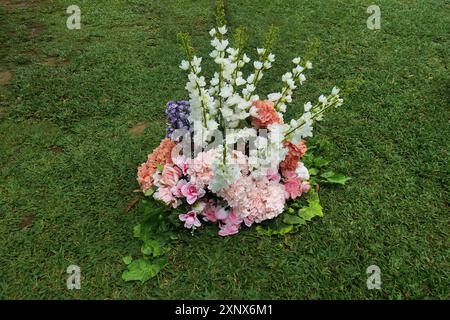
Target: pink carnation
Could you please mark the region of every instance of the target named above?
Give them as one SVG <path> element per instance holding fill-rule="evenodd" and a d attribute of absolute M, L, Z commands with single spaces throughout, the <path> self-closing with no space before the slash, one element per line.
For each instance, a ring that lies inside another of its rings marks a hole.
<path fill-rule="evenodd" d="M 291 178 L 287 180 L 286 180 L 284 184 L 285 192 L 285 198 L 287 199 L 292 198 L 290 199 L 295 199 L 301 195 L 302 191 L 301 182 L 299 178 Z"/>

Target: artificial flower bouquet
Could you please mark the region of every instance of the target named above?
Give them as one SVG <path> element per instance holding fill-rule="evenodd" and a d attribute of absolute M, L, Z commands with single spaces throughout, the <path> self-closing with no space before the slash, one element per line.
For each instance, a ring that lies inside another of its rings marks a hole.
<path fill-rule="evenodd" d="M 167 104 L 166 112 L 169 122 L 166 137 L 138 169 L 138 180 L 143 192 L 173 208 L 184 207 L 188 210 L 178 216 L 187 229 L 200 228 L 205 222 L 218 223 L 220 236 L 234 235 L 243 227 L 274 218 L 283 213 L 286 203 L 308 193 L 311 187 L 308 170 L 301 160 L 307 149 L 304 139 L 312 135 L 314 121 L 320 121 L 327 110 L 340 106 L 343 100 L 339 95 L 339 90 L 335 87 L 329 96 L 321 95 L 316 104 L 306 103 L 301 117 L 286 123 L 283 116 L 296 89 L 306 81 L 305 73 L 313 64 L 298 57 L 292 60 L 293 68 L 282 76 L 283 87 L 280 92 L 270 93 L 265 100 L 256 93 L 258 84 L 266 71 L 272 67 L 275 57 L 271 50 L 271 35 L 266 42 L 266 47 L 257 49 L 258 58 L 253 63 L 253 72 L 245 77 L 242 68 L 251 61 L 243 51 L 238 37 L 236 46 L 231 46 L 226 37 L 227 29 L 225 25 L 210 30 L 212 50 L 211 55 L 218 68 L 209 82 L 201 73 L 201 58 L 194 55 L 187 35 L 180 36 L 189 59 L 181 62 L 180 68 L 188 72 L 187 90 L 189 95 L 189 101 L 172 101 Z"/>
<path fill-rule="evenodd" d="M 223 11 L 218 7 L 217 26 L 209 32 L 213 49 L 210 55 L 218 69 L 208 80 L 202 73 L 202 58 L 195 55 L 190 38 L 186 33 L 178 35 L 188 58 L 180 63 L 180 68 L 188 72 L 186 88 L 189 99 L 185 101 L 170 101 L 165 109 L 169 121 L 166 136 L 143 164 L 139 166 L 137 178 L 143 193 L 169 208 L 166 213 L 148 214 L 146 222 L 135 227 L 135 235 L 144 241 L 142 251 L 146 256 L 160 257 L 169 239 L 160 236 L 167 227 L 149 227 L 146 232 L 144 227 L 175 213 L 173 221 L 193 231 L 208 223 L 217 224 L 219 236 L 232 236 L 243 228 L 273 220 L 285 212 L 283 220 L 284 229 L 277 232 L 270 229 L 257 228 L 258 232 L 269 234 L 286 234 L 301 224 L 322 213 L 318 198 L 311 181 L 317 170 L 310 172 L 305 164 L 312 163 L 310 159 L 302 160 L 308 148 L 304 139 L 312 136 L 314 122 L 321 120 L 327 111 L 341 106 L 343 102 L 339 89 L 334 87 L 329 95 L 321 95 L 316 103 L 306 102 L 299 118 L 288 121 L 283 117 L 296 91 L 306 80 L 305 73 L 314 66 L 309 60 L 297 57 L 292 60 L 292 69 L 282 76 L 282 89 L 264 97 L 257 94 L 258 85 L 266 72 L 275 60 L 272 50 L 276 35 L 276 28 L 269 28 L 263 47 L 256 50 L 257 58 L 253 63 L 244 51 L 245 36 L 242 28 L 237 29 L 232 43 L 226 37 L 228 31 L 223 18 Z M 148 263 L 147 259 L 132 261 L 132 257 L 124 257 L 129 269 L 124 274 L 124 279 L 145 281 L 159 271 L 167 261 Z M 321 177 L 341 184 L 348 178 L 328 172 Z M 308 206 L 302 209 L 297 202 L 305 194 Z M 250 74 L 244 75 L 244 69 L 251 69 Z"/>

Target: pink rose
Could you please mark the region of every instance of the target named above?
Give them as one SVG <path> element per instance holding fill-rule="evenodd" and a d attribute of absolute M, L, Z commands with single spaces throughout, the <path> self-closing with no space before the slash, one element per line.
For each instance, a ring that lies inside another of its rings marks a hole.
<path fill-rule="evenodd" d="M 301 195 L 302 193 L 301 183 L 299 178 L 290 178 L 284 183 L 285 193 L 285 198 L 287 199 L 291 198 L 294 199 Z"/>
<path fill-rule="evenodd" d="M 189 182 L 181 187 L 181 191 L 182 195 L 186 197 L 188 204 L 193 204 L 197 199 L 202 197 L 204 196 L 206 192 L 195 184 L 191 182 Z"/>
<path fill-rule="evenodd" d="M 196 227 L 200 227 L 201 225 L 201 223 L 197 217 L 197 213 L 195 211 L 191 211 L 185 214 L 180 214 L 179 217 L 180 220 L 185 222 L 184 225 L 184 227 L 190 229 L 194 226 Z"/>

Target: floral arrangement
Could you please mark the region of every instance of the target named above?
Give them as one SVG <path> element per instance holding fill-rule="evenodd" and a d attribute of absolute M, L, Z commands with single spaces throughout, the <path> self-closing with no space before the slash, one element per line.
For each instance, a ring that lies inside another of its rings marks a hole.
<path fill-rule="evenodd" d="M 257 57 L 253 63 L 244 51 L 245 35 L 243 28 L 237 29 L 232 43 L 226 38 L 228 31 L 224 21 L 223 6 L 219 1 L 216 27 L 209 32 L 213 49 L 210 56 L 218 67 L 209 80 L 202 73 L 202 58 L 195 55 L 190 38 L 186 33 L 178 35 L 188 59 L 181 61 L 180 68 L 186 71 L 188 80 L 185 87 L 189 98 L 185 101 L 172 101 L 167 103 L 166 112 L 169 121 L 166 136 L 143 164 L 139 166 L 137 179 L 144 194 L 162 204 L 167 209 L 148 209 L 146 222 L 135 228 L 135 235 L 144 241 L 142 254 L 156 258 L 163 256 L 165 248 L 174 235 L 152 237 L 149 230 L 168 230 L 167 224 L 154 222 L 164 221 L 166 213 L 173 218 L 172 223 L 181 224 L 192 232 L 208 223 L 217 225 L 220 237 L 234 235 L 244 228 L 257 224 L 258 233 L 271 235 L 291 232 L 300 225 L 322 214 L 313 176 L 318 176 L 318 168 L 325 164 L 322 158 L 314 158 L 304 139 L 312 136 L 315 122 L 322 120 L 325 113 L 342 105 L 343 101 L 338 88 L 334 87 L 329 95 L 321 95 L 315 103 L 304 103 L 303 114 L 287 122 L 284 115 L 296 91 L 306 80 L 305 73 L 314 67 L 309 60 L 296 57 L 292 60 L 292 69 L 282 75 L 282 89 L 264 97 L 257 94 L 258 85 L 275 60 L 272 50 L 276 38 L 277 28 L 271 27 L 266 35 L 264 46 L 256 49 Z M 147 260 L 134 260 L 130 257 L 124 257 L 129 269 L 124 274 L 124 280 L 146 280 L 158 272 L 167 261 L 147 263 Z M 320 178 L 330 182 L 343 184 L 348 178 L 330 171 L 322 174 Z M 274 221 L 282 214 L 281 228 L 263 226 L 265 222 Z M 307 205 L 302 208 L 299 200 L 305 197 Z M 245 66 L 252 68 L 250 74 L 244 75 Z"/>

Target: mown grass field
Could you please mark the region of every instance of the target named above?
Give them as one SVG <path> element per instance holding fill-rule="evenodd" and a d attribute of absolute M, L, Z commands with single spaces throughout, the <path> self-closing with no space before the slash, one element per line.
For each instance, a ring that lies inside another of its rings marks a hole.
<path fill-rule="evenodd" d="M 320 48 L 314 60 L 314 67 L 290 111 L 293 115 L 303 104 L 347 80 L 362 77 L 365 81 L 360 90 L 347 99 L 345 106 L 328 116 L 317 128 L 316 137 L 331 142 L 332 169 L 354 178 L 343 187 L 322 187 L 320 195 L 326 214 L 324 218 L 304 226 L 300 233 L 279 239 L 258 236 L 253 228 L 227 238 L 218 237 L 214 227 L 203 229 L 194 237 L 183 230 L 181 240 L 170 255 L 170 264 L 157 278 L 144 284 L 124 282 L 120 276 L 125 267 L 120 257 L 139 252 L 139 241 L 133 238 L 132 229 L 140 217 L 134 210 L 125 214 L 124 209 L 136 196 L 136 168 L 164 136 L 165 124 L 164 106 L 168 100 L 185 99 L 185 74 L 177 67 L 183 56 L 175 35 L 180 31 L 191 32 L 198 52 L 205 57 L 210 50 L 208 33 L 214 21 L 213 2 L 208 0 L 27 1 L 0 0 L 0 299 L 247 299 L 449 299 L 448 161 L 450 84 L 448 72 L 450 8 L 446 0 L 316 0 L 289 0 L 227 1 L 227 18 L 231 29 L 241 25 L 248 28 L 251 37 L 247 51 L 253 57 L 267 27 L 271 24 L 281 27 L 280 42 L 276 48 L 277 62 L 261 83 L 260 94 L 279 90 L 281 74 L 289 67 L 292 57 L 303 54 L 314 39 L 320 39 Z M 382 290 L 368 290 L 366 286 L 366 268 L 374 263 L 382 270 Z M 81 290 L 66 290 L 66 269 L 72 263 L 82 268 Z M 381 9 L 381 31 L 371 31 L 366 27 L 367 7 L 375 2 Z M 65 9 L 74 3 L 81 8 L 81 30 L 67 30 Z"/>

